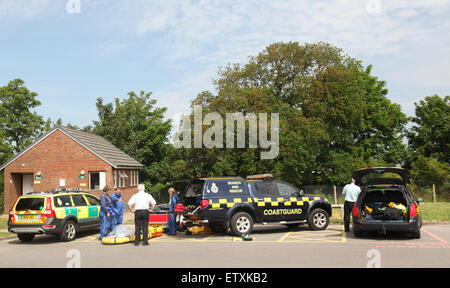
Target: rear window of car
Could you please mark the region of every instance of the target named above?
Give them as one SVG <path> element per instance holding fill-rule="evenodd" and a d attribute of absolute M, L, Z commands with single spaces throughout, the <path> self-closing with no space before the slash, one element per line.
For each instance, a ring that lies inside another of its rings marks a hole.
<path fill-rule="evenodd" d="M 57 207 L 71 207 L 72 205 L 71 201 L 71 197 L 68 195 L 64 196 L 60 196 L 54 197 L 54 206 Z"/>
<path fill-rule="evenodd" d="M 260 182 L 254 183 L 255 190 L 256 190 L 255 192 L 260 195 L 274 196 L 277 195 L 277 191 L 275 190 L 274 183 L 271 181 L 264 181 Z"/>
<path fill-rule="evenodd" d="M 37 198 L 23 198 L 19 199 L 18 203 L 16 204 L 15 211 L 37 210 L 41 211 L 44 207 L 44 198 L 40 197 L 35 197 Z"/>
<path fill-rule="evenodd" d="M 82 195 L 72 195 L 72 199 L 75 206 L 87 206 L 87 204 L 85 200 Z"/>
<path fill-rule="evenodd" d="M 213 196 L 214 195 L 220 195 L 227 194 L 238 195 L 246 193 L 245 184 L 245 182 L 241 180 L 235 179 L 232 179 L 228 180 L 211 180 L 207 182 L 207 186 L 205 190 L 205 194 Z"/>

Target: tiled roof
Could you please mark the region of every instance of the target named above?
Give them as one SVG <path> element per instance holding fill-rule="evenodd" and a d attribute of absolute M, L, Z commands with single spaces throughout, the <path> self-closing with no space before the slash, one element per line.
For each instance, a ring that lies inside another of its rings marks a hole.
<path fill-rule="evenodd" d="M 23 154 L 41 141 L 53 133 L 58 130 L 62 132 L 87 149 L 108 163 L 115 168 L 124 168 L 139 169 L 145 166 L 138 162 L 121 150 L 102 137 L 95 134 L 61 126 L 57 126 L 52 129 L 37 139 L 33 143 L 4 164 L 0 167 L 0 171 Z"/>

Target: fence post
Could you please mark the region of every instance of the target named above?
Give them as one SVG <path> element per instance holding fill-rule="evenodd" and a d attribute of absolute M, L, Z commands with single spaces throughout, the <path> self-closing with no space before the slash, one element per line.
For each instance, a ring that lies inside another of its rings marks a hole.
<path fill-rule="evenodd" d="M 337 195 L 336 186 L 334 185 L 333 187 L 334 191 L 335 205 L 337 205 Z"/>
<path fill-rule="evenodd" d="M 436 205 L 436 193 L 435 184 L 433 184 L 433 196 L 434 202 Z"/>

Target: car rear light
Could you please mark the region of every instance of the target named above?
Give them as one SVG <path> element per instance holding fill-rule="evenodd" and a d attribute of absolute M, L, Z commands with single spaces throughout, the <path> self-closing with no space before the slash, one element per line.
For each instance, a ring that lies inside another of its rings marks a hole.
<path fill-rule="evenodd" d="M 56 217 L 56 213 L 55 212 L 52 208 L 51 199 L 51 197 L 47 197 L 46 209 L 45 210 L 43 214 L 43 216 L 48 218 L 51 217 Z"/>
<path fill-rule="evenodd" d="M 50 225 L 46 226 L 42 226 L 46 229 L 53 229 L 57 226 L 55 225 Z"/>
<path fill-rule="evenodd" d="M 9 211 L 9 218 L 13 218 L 14 216 L 14 211 L 13 211 L 16 204 L 19 199 L 16 199 L 15 203 L 13 205 Z"/>
<path fill-rule="evenodd" d="M 417 217 L 417 208 L 416 204 L 412 204 L 410 208 L 410 217 Z"/>
<path fill-rule="evenodd" d="M 359 213 L 358 209 L 356 205 L 353 206 L 353 210 L 352 213 L 353 217 L 359 217 Z"/>
<path fill-rule="evenodd" d="M 200 205 L 201 209 L 202 209 L 206 208 L 209 204 L 209 200 L 202 200 L 200 203 Z"/>

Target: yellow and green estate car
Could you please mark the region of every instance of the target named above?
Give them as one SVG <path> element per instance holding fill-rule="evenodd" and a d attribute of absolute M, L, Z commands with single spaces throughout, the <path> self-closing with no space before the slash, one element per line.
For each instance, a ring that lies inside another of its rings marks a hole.
<path fill-rule="evenodd" d="M 74 239 L 79 231 L 99 229 L 100 217 L 99 219 L 100 205 L 100 200 L 92 194 L 80 191 L 56 191 L 52 192 L 35 192 L 19 197 L 9 212 L 8 231 L 16 234 L 21 241 L 29 241 L 33 240 L 36 234 L 58 235 L 62 241 L 70 241 Z"/>

